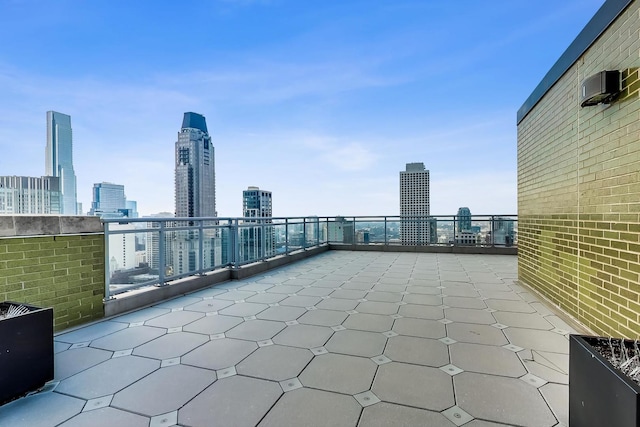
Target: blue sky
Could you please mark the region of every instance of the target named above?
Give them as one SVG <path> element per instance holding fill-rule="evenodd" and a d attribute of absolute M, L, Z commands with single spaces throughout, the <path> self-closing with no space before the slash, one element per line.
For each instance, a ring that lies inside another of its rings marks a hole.
<path fill-rule="evenodd" d="M 124 185 L 128 199 L 137 200 L 140 213 L 173 212 L 174 146 L 185 110 L 204 114 L 216 149 L 217 205 L 220 216 L 240 216 L 242 209 L 242 190 L 251 185 L 273 191 L 274 216 L 319 215 L 397 215 L 399 211 L 399 173 L 408 162 L 424 162 L 431 173 L 431 214 L 453 215 L 459 206 L 468 206 L 474 214 L 517 212 L 516 111 L 604 1 L 600 0 L 420 0 L 297 0 L 69 1 L 0 0 L 0 175 L 43 175 L 47 110 L 71 114 L 74 134 L 74 162 L 78 183 L 78 197 L 88 211 L 93 183 L 106 181 Z"/>

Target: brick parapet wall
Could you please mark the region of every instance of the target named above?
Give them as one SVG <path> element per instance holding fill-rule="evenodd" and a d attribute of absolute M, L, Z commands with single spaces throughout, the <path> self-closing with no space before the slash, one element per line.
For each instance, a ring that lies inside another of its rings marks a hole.
<path fill-rule="evenodd" d="M 518 166 L 519 272 L 520 280 L 534 287 L 589 328 L 598 334 L 640 338 L 640 111 L 638 67 L 640 63 L 640 3 L 634 1 L 560 79 L 518 125 Z M 612 104 L 580 108 L 580 84 L 585 78 L 603 70 L 622 70 L 623 88 L 620 98 Z"/>
<path fill-rule="evenodd" d="M 38 306 L 54 308 L 54 329 L 60 330 L 104 317 L 103 301 L 104 295 L 104 235 L 99 218 L 77 217 L 60 217 L 50 216 L 38 217 L 16 216 L 2 216 L 0 220 L 0 249 L 0 300 L 27 303 Z"/>

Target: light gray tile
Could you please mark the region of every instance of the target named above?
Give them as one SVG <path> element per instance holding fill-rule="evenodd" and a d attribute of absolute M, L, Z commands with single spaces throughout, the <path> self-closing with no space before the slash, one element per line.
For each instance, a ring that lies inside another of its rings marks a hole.
<path fill-rule="evenodd" d="M 146 326 L 138 326 L 140 327 L 129 328 L 119 331 L 105 337 L 95 340 L 91 343 L 91 347 L 112 351 L 116 351 L 128 349 L 136 347 L 150 341 L 163 335 L 166 333 L 165 329 Z"/>
<path fill-rule="evenodd" d="M 286 393 L 260 423 L 258 427 L 306 426 L 322 427 L 345 426 L 356 426 L 362 407 L 353 397 L 319 390 L 301 388 Z"/>
<path fill-rule="evenodd" d="M 534 313 L 537 311 L 530 304 L 524 301 L 515 301 L 495 299 L 490 299 L 485 301 L 488 307 L 494 309 L 498 311 L 517 312 L 524 313 Z"/>
<path fill-rule="evenodd" d="M 330 353 L 319 357 L 315 357 L 299 376 L 299 379 L 304 386 L 353 395 L 369 390 L 376 371 L 377 365 L 369 359 L 360 357 Z"/>
<path fill-rule="evenodd" d="M 109 407 L 105 407 L 79 414 L 59 426 L 62 427 L 84 427 L 88 426 L 95 427 L 109 427 L 116 426 L 139 427 L 148 427 L 150 418 Z"/>
<path fill-rule="evenodd" d="M 203 368 L 216 370 L 235 365 L 255 351 L 258 347 L 257 343 L 242 340 L 227 338 L 216 340 L 211 341 L 188 353 L 181 358 L 181 363 L 187 365 L 191 365 Z"/>
<path fill-rule="evenodd" d="M 457 322 L 480 324 L 490 325 L 496 323 L 496 321 L 492 314 L 482 310 L 461 308 L 449 308 L 445 310 L 445 318 Z"/>
<path fill-rule="evenodd" d="M 183 331 L 188 332 L 211 335 L 222 333 L 224 333 L 244 321 L 240 318 L 232 316 L 218 315 L 213 316 L 207 316 L 187 325 L 183 327 Z"/>
<path fill-rule="evenodd" d="M 523 301 L 520 297 L 516 292 L 512 291 L 485 290 L 481 290 L 480 292 L 482 296 L 488 298 L 496 300 L 504 300 L 519 301 Z"/>
<path fill-rule="evenodd" d="M 308 311 L 298 319 L 299 323 L 306 324 L 321 326 L 336 326 L 342 324 L 348 316 L 346 312 L 331 310 L 316 310 L 314 311 Z"/>
<path fill-rule="evenodd" d="M 501 347 L 464 343 L 455 343 L 448 348 L 451 355 L 451 363 L 467 371 L 518 378 L 527 372 L 516 353 Z"/>
<path fill-rule="evenodd" d="M 258 319 L 240 324 L 232 329 L 226 332 L 227 337 L 256 341 L 271 339 L 279 332 L 287 326 L 283 323 L 274 321 L 262 320 Z"/>
<path fill-rule="evenodd" d="M 399 307 L 397 303 L 384 302 L 370 301 L 362 302 L 357 305 L 355 309 L 361 313 L 375 314 L 384 315 L 389 315 L 398 313 Z"/>
<path fill-rule="evenodd" d="M 276 381 L 283 381 L 292 378 L 297 377 L 313 357 L 312 353 L 306 349 L 276 345 L 262 347 L 255 351 L 236 366 L 236 370 L 240 375 L 244 375 Z"/>
<path fill-rule="evenodd" d="M 254 426 L 259 422 L 283 393 L 279 383 L 235 375 L 215 382 L 182 408 L 178 412 L 178 422 L 183 425 L 194 426 Z M 290 394 L 296 391 L 288 392 L 283 398 Z"/>
<path fill-rule="evenodd" d="M 379 366 L 372 390 L 382 401 L 389 402 L 437 411 L 441 411 L 455 405 L 453 390 L 452 377 L 436 368 L 393 362 Z M 430 384 L 426 388 L 425 384 Z"/>
<path fill-rule="evenodd" d="M 412 336 L 426 338 L 433 338 L 438 339 L 446 336 L 446 332 L 445 325 L 434 320 L 412 318 L 404 317 L 405 318 L 396 319 L 393 326 L 393 331 L 394 331 L 401 335 Z"/>
<path fill-rule="evenodd" d="M 569 425 L 569 389 L 568 385 L 554 384 L 549 383 L 543 386 L 539 389 L 542 394 L 551 407 L 551 408 L 559 422 L 560 422 L 567 426 Z"/>
<path fill-rule="evenodd" d="M 177 333 L 167 334 L 134 349 L 133 354 L 137 355 L 161 360 L 179 357 L 198 347 L 209 340 L 209 336 L 187 332 L 175 332 Z"/>
<path fill-rule="evenodd" d="M 311 349 L 312 348 L 323 346 L 335 331 L 327 327 L 310 325 L 299 324 L 297 325 L 287 326 L 286 328 L 273 338 L 274 343 L 284 345 Z"/>
<path fill-rule="evenodd" d="M 555 425 L 557 421 L 540 394 L 537 388 L 531 386 L 518 379 L 466 372 L 464 372 L 452 378 L 455 384 L 457 405 L 476 418 L 503 423 L 512 425 L 550 427 Z M 477 390 L 484 390 L 485 392 L 479 394 Z"/>
<path fill-rule="evenodd" d="M 413 285 L 410 285 L 406 287 L 406 292 L 409 292 L 409 294 L 413 294 L 434 295 L 440 295 L 442 291 L 438 288 L 434 286 L 433 287 Z M 413 281 L 409 282 L 412 283 L 416 283 Z"/>
<path fill-rule="evenodd" d="M 350 314 L 349 316 L 343 324 L 346 328 L 350 329 L 375 332 L 384 332 L 390 330 L 392 327 L 394 319 L 386 315 L 382 315 L 363 313 L 358 313 L 354 314 Z"/>
<path fill-rule="evenodd" d="M 148 307 L 143 309 L 120 316 L 110 319 L 117 322 L 132 323 L 143 322 L 167 313 L 170 312 L 169 308 Z"/>
<path fill-rule="evenodd" d="M 498 322 L 513 327 L 532 329 L 550 330 L 554 328 L 554 326 L 538 314 L 521 313 L 513 312 L 496 312 L 494 315 Z"/>
<path fill-rule="evenodd" d="M 205 314 L 200 312 L 186 311 L 174 311 L 154 318 L 145 322 L 145 325 L 163 328 L 171 328 L 184 326 L 205 316 Z"/>
<path fill-rule="evenodd" d="M 499 346 L 508 344 L 508 342 L 504 335 L 503 331 L 488 325 L 480 325 L 468 323 L 459 323 L 455 322 L 447 325 L 447 336 L 457 341 L 462 342 Z M 508 331 L 509 329 L 504 330 Z"/>
<path fill-rule="evenodd" d="M 390 292 L 378 291 L 376 292 L 371 292 L 367 293 L 365 297 L 368 301 L 387 302 L 398 302 L 402 300 L 402 294 L 397 292 Z"/>
<path fill-rule="evenodd" d="M 286 306 L 282 305 L 275 307 L 271 307 L 259 313 L 256 317 L 260 319 L 268 320 L 281 321 L 285 321 L 296 320 L 308 311 L 304 307 L 290 306 Z"/>
<path fill-rule="evenodd" d="M 92 325 L 75 330 L 71 332 L 58 335 L 55 338 L 56 341 L 73 344 L 91 341 L 108 335 L 128 327 L 128 325 L 124 323 L 109 321 L 104 321 Z"/>
<path fill-rule="evenodd" d="M 184 309 L 186 311 L 191 311 L 202 312 L 204 313 L 218 311 L 227 307 L 234 303 L 230 301 L 211 299 L 207 299 L 196 303 L 185 306 Z"/>
<path fill-rule="evenodd" d="M 0 406 L 0 419 L 4 425 L 11 426 L 46 427 L 54 426 L 81 412 L 86 401 L 54 392 L 52 393 L 40 393 L 19 399 L 5 405 Z"/>
<path fill-rule="evenodd" d="M 443 298 L 443 303 L 451 307 L 459 308 L 478 309 L 483 309 L 487 307 L 484 301 L 474 297 L 473 298 L 460 296 L 452 296 L 449 292 L 449 288 L 442 291 L 447 292 L 448 296 Z"/>
<path fill-rule="evenodd" d="M 385 402 L 381 402 L 371 406 L 366 407 L 363 411 L 358 427 L 390 427 L 398 425 L 419 427 L 420 426 L 454 427 L 456 426 L 439 413 L 421 409 L 408 407 Z"/>
<path fill-rule="evenodd" d="M 110 406 L 149 416 L 155 416 L 179 409 L 217 379 L 214 371 L 181 365 L 176 365 L 155 371 L 146 377 L 115 394 Z"/>
<path fill-rule="evenodd" d="M 305 288 L 298 292 L 298 295 L 303 296 L 312 296 L 321 297 L 329 295 L 333 292 L 334 292 L 334 289 L 330 288 L 315 287 L 311 287 L 309 288 Z"/>
<path fill-rule="evenodd" d="M 331 299 L 326 299 L 316 304 L 316 307 L 320 309 L 335 310 L 343 311 L 352 310 L 359 304 L 357 300 L 342 299 L 336 298 L 329 298 Z"/>
<path fill-rule="evenodd" d="M 436 320 L 444 318 L 444 311 L 442 308 L 435 306 L 427 306 L 423 305 L 407 304 L 399 307 L 398 314 L 408 317 L 427 319 Z"/>
<path fill-rule="evenodd" d="M 568 354 L 569 350 L 569 341 L 563 336 L 550 331 L 537 330 L 517 328 L 509 328 L 504 330 L 504 331 L 510 342 L 518 346 L 529 349 L 549 352 L 554 353 L 559 353 Z"/>
<path fill-rule="evenodd" d="M 154 307 L 159 308 L 166 308 L 171 309 L 182 308 L 187 305 L 193 304 L 198 302 L 202 299 L 200 297 L 188 296 L 184 296 L 176 298 L 154 305 Z"/>
<path fill-rule="evenodd" d="M 325 347 L 329 352 L 336 353 L 346 354 L 365 357 L 371 357 L 382 354 L 386 343 L 386 339 L 383 335 L 378 333 L 352 330 L 346 330 L 337 332 L 330 338 Z"/>
<path fill-rule="evenodd" d="M 303 286 L 297 285 L 292 285 L 281 284 L 274 286 L 268 290 L 268 293 L 285 294 L 285 296 L 288 294 L 293 294 L 300 291 L 300 290 L 304 289 Z"/>
<path fill-rule="evenodd" d="M 243 303 L 237 303 L 233 305 L 219 311 L 219 314 L 234 316 L 245 317 L 250 316 L 254 316 L 261 312 L 265 310 L 269 307 L 267 304 L 261 304 L 255 303 L 245 302 Z"/>
<path fill-rule="evenodd" d="M 234 289 L 227 292 L 219 294 L 213 297 L 215 299 L 232 301 L 245 300 L 250 297 L 256 295 L 256 292 L 252 291 L 240 290 Z"/>
<path fill-rule="evenodd" d="M 54 371 L 56 380 L 61 380 L 71 376 L 91 367 L 99 364 L 111 358 L 112 352 L 91 348 L 85 347 L 66 351 L 56 354 L 54 358 Z"/>
<path fill-rule="evenodd" d="M 356 300 L 363 298 L 367 295 L 367 290 L 343 289 L 338 289 L 333 291 L 330 295 L 333 298 L 349 299 Z"/>
<path fill-rule="evenodd" d="M 58 392 L 86 399 L 91 399 L 115 393 L 120 390 L 139 380 L 160 367 L 160 361 L 133 356 L 127 356 L 108 360 L 92 368 L 79 373 L 60 382 L 56 389 Z"/>
<path fill-rule="evenodd" d="M 267 304 L 278 303 L 284 299 L 287 298 L 287 294 L 267 293 L 263 293 L 247 298 L 245 302 L 254 303 L 258 303 Z"/>
<path fill-rule="evenodd" d="M 449 354 L 446 345 L 437 340 L 405 336 L 399 336 L 390 338 L 384 351 L 385 355 L 394 361 L 403 362 L 428 366 L 439 367 L 449 363 Z"/>
<path fill-rule="evenodd" d="M 424 305 L 435 306 L 441 305 L 443 300 L 441 296 L 437 295 L 416 294 L 404 295 L 403 301 L 410 304 Z"/>

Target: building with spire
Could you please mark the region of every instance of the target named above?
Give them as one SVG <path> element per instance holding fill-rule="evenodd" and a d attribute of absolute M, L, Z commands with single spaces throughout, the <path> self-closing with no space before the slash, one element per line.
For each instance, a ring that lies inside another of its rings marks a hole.
<path fill-rule="evenodd" d="M 46 112 L 47 122 L 47 139 L 45 153 L 45 176 L 59 177 L 59 188 L 61 199 L 60 213 L 64 215 L 75 215 L 78 213 L 76 177 L 73 166 L 73 149 L 71 119 L 69 115 L 53 111 Z"/>

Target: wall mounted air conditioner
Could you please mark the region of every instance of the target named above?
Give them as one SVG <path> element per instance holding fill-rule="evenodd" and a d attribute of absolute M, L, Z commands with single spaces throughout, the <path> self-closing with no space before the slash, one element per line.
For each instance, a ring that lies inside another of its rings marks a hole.
<path fill-rule="evenodd" d="M 581 87 L 581 107 L 596 105 L 600 103 L 608 104 L 617 98 L 621 91 L 621 82 L 620 73 L 617 69 L 610 71 L 603 71 L 589 77 L 582 82 Z"/>

